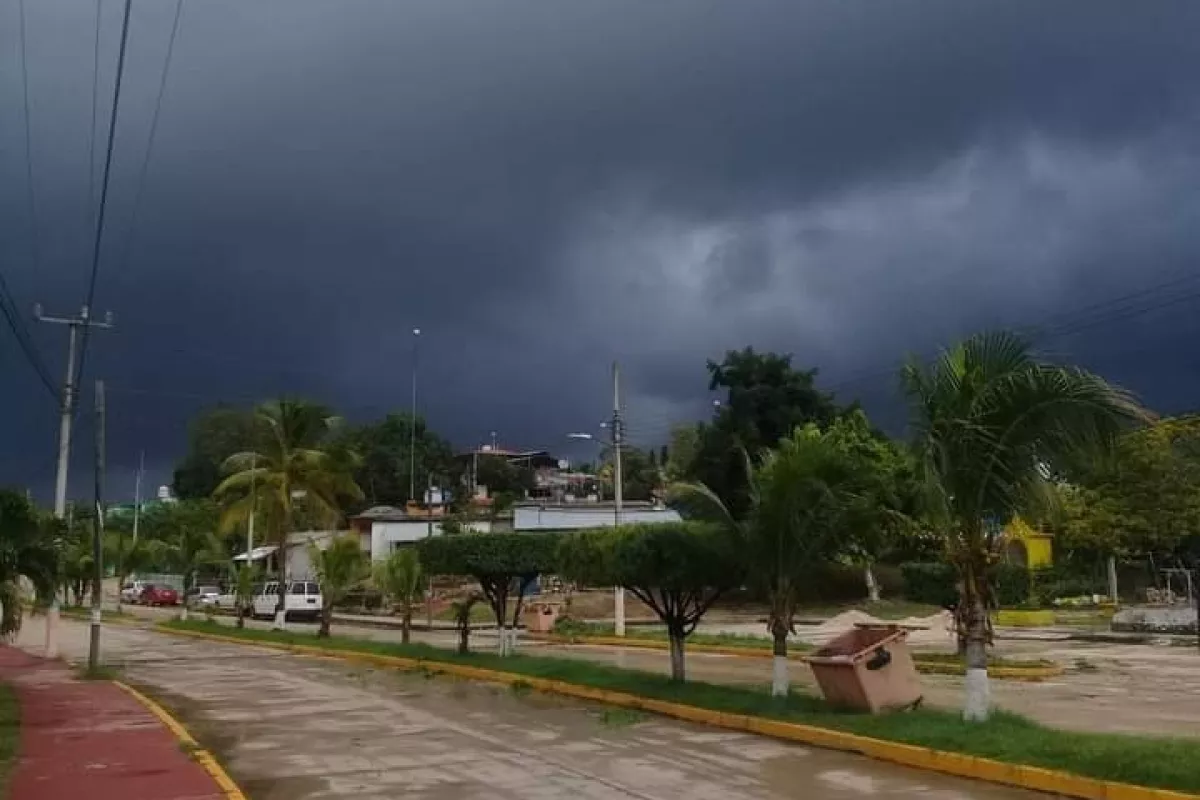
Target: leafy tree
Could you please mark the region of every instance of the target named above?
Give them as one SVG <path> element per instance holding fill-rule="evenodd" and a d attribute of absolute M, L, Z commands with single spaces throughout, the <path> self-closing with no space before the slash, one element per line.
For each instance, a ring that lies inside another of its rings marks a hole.
<path fill-rule="evenodd" d="M 631 501 L 649 501 L 662 488 L 662 473 L 651 457 L 652 453 L 638 448 L 622 448 L 622 477 L 623 499 Z"/>
<path fill-rule="evenodd" d="M 173 489 L 176 496 L 182 499 L 208 499 L 222 480 L 224 462 L 235 453 L 254 450 L 256 445 L 255 436 L 257 430 L 254 415 L 251 410 L 222 405 L 204 412 L 190 424 L 187 453 L 174 471 Z"/>
<path fill-rule="evenodd" d="M 416 550 L 410 547 L 396 550 L 385 560 L 376 565 L 374 575 L 375 585 L 385 594 L 392 605 L 400 607 L 402 618 L 401 632 L 403 644 L 409 643 L 414 606 L 421 594 L 423 578 L 421 564 Z"/>
<path fill-rule="evenodd" d="M 472 609 L 483 597 L 477 593 L 472 593 L 466 597 L 451 604 L 451 610 L 458 635 L 457 653 L 466 655 L 469 651 L 469 641 Z"/>
<path fill-rule="evenodd" d="M 1046 477 L 1058 467 L 1076 461 L 1086 450 L 1111 448 L 1121 432 L 1147 415 L 1128 393 L 1081 369 L 1044 363 L 1035 357 L 1028 342 L 1012 334 L 1000 332 L 978 334 L 948 349 L 929 366 L 913 362 L 903 368 L 902 379 L 911 407 L 918 469 L 926 489 L 930 521 L 945 539 L 948 556 L 957 569 L 961 594 L 956 614 L 960 630 L 966 631 L 967 691 L 964 718 L 977 721 L 988 717 L 987 647 L 991 640 L 990 609 L 994 606 L 990 577 L 997 560 L 1002 525 L 1043 494 Z"/>
<path fill-rule="evenodd" d="M 119 612 L 122 603 L 120 591 L 124 586 L 128 575 L 144 572 L 164 571 L 169 568 L 167 562 L 171 547 L 164 541 L 140 537 L 135 543 L 126 531 L 107 531 L 104 536 L 102 546 L 104 563 L 114 565 L 118 584 L 117 607 Z"/>
<path fill-rule="evenodd" d="M 1200 417 L 1181 417 L 1160 420 L 1151 426 L 1122 435 L 1111 458 L 1094 460 L 1078 477 L 1078 484 L 1061 488 L 1058 499 L 1063 508 L 1056 531 L 1059 548 L 1092 552 L 1104 556 L 1126 556 L 1136 554 L 1165 555 L 1174 552 L 1181 542 L 1200 531 Z"/>
<path fill-rule="evenodd" d="M 664 456 L 661 460 L 667 480 L 673 482 L 680 482 L 688 480 L 692 477 L 696 461 L 701 448 L 705 427 L 701 424 L 684 424 L 673 427 L 670 434 L 670 445 L 664 447 Z"/>
<path fill-rule="evenodd" d="M 197 585 L 197 577 L 201 570 L 207 567 L 211 571 L 224 568 L 228 561 L 228 554 L 222 541 L 213 528 L 202 522 L 198 524 L 190 524 L 184 519 L 174 540 L 165 544 L 165 557 L 172 570 L 178 571 L 183 577 L 184 600 L 180 610 L 180 618 L 186 620 L 188 616 L 187 594 L 190 589 Z"/>
<path fill-rule="evenodd" d="M 493 498 L 504 495 L 514 498 L 521 498 L 534 488 L 534 472 L 527 464 L 515 463 L 503 457 L 492 455 L 480 455 L 475 459 L 476 483 L 487 488 Z"/>
<path fill-rule="evenodd" d="M 791 356 L 772 353 L 759 353 L 749 348 L 728 352 L 721 363 L 709 362 L 710 390 L 727 389 L 727 396 L 710 423 L 702 428 L 702 440 L 690 476 L 710 488 L 737 518 L 744 518 L 751 505 L 751 496 L 742 453 L 749 453 L 754 461 L 781 439 L 791 436 L 794 429 L 811 422 L 826 426 L 840 411 L 831 396 L 815 387 L 816 370 L 801 371 L 792 367 Z"/>
<path fill-rule="evenodd" d="M 321 586 L 322 604 L 318 637 L 329 637 L 334 606 L 342 601 L 350 591 L 359 585 L 369 574 L 369 564 L 355 535 L 336 536 L 324 550 L 313 543 L 308 544 L 310 560 Z"/>
<path fill-rule="evenodd" d="M 361 500 L 362 493 L 348 470 L 349 458 L 332 458 L 327 451 L 339 422 L 322 407 L 300 401 L 280 400 L 264 403 L 255 411 L 255 420 L 260 429 L 255 438 L 260 444 L 259 450 L 237 453 L 229 457 L 225 465 L 230 474 L 213 493 L 222 505 L 221 529 L 227 531 L 237 524 L 245 524 L 252 512 L 264 523 L 269 540 L 282 555 L 286 552 L 287 534 L 294 530 L 297 498 L 302 496 L 304 505 L 313 514 L 336 524 L 341 503 Z M 280 556 L 279 594 L 274 627 L 285 628 L 285 602 L 287 586 L 286 558 Z"/>
<path fill-rule="evenodd" d="M 20 493 L 0 488 L 0 636 L 6 637 L 20 629 L 22 616 L 21 578 L 27 579 L 33 586 L 39 602 L 49 602 L 57 587 L 60 567 L 57 546 L 62 534 L 61 522 L 41 513 Z"/>
<path fill-rule="evenodd" d="M 402 506 L 411 500 L 419 501 L 423 498 L 430 474 L 441 485 L 453 485 L 461 471 L 448 442 L 429 429 L 423 417 L 416 417 L 415 459 L 410 455 L 413 450 L 413 417 L 407 413 L 391 413 L 381 421 L 349 428 L 340 439 L 342 446 L 358 455 L 359 461 L 353 472 L 354 481 L 362 488 L 365 498 L 371 505 L 384 504 Z M 413 482 L 417 496 L 410 497 L 410 465 L 415 465 L 417 473 Z"/>
<path fill-rule="evenodd" d="M 722 527 L 690 522 L 632 525 L 583 531 L 563 537 L 557 555 L 560 574 L 568 580 L 587 585 L 623 586 L 653 610 L 666 627 L 670 642 L 671 678 L 677 682 L 685 679 L 685 642 L 705 613 L 723 592 L 740 583 L 738 540 Z"/>
<path fill-rule="evenodd" d="M 421 562 L 429 574 L 470 576 L 476 579 L 495 616 L 500 634 L 499 650 L 501 655 L 509 654 L 513 648 L 508 631 L 509 623 L 506 617 L 510 597 L 514 591 L 516 595 L 510 625 L 514 630 L 519 622 L 525 593 L 539 575 L 555 571 L 557 534 L 500 533 L 482 534 L 469 533 L 454 536 L 438 536 L 421 540 L 417 546 Z"/>

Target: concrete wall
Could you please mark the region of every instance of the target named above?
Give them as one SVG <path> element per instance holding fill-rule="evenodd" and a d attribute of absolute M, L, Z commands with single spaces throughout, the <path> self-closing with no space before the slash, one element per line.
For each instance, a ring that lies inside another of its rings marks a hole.
<path fill-rule="evenodd" d="M 442 534 L 441 520 L 435 518 L 431 526 L 424 520 L 388 521 L 384 522 L 378 521 L 372 523 L 369 548 L 372 560 L 378 561 L 386 559 L 396 545 L 411 544 L 422 540 L 430 535 L 430 526 L 434 536 Z M 486 520 L 469 523 L 468 528 L 476 532 L 486 533 L 491 531 L 490 523 Z"/>
<path fill-rule="evenodd" d="M 514 509 L 513 529 L 518 532 L 527 531 L 567 530 L 611 526 L 615 523 L 614 508 L 610 505 L 598 507 L 563 507 L 519 506 Z M 682 518 L 674 510 L 663 508 L 635 508 L 623 509 L 622 524 L 637 523 L 676 522 Z"/>

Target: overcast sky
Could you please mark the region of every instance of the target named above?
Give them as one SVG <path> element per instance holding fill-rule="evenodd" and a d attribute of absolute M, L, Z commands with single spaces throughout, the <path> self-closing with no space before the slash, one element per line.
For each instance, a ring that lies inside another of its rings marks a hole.
<path fill-rule="evenodd" d="M 1200 387 L 1200 2 L 1172 2 L 672 0 L 186 0 L 136 225 L 131 213 L 175 7 L 171 0 L 134 0 L 127 71 L 116 136 L 109 213 L 96 305 L 115 312 L 118 330 L 93 335 L 86 378 L 109 382 L 111 495 L 132 494 L 132 469 L 142 448 L 154 483 L 168 480 L 191 414 L 219 400 L 242 402 L 284 393 L 318 397 L 357 420 L 409 405 L 414 326 L 421 328 L 419 403 L 434 425 L 459 446 L 484 442 L 495 429 L 501 444 L 591 455 L 567 444 L 568 431 L 595 431 L 610 402 L 609 363 L 621 361 L 630 431 L 638 442 L 662 441 L 672 421 L 699 417 L 709 406 L 704 361 L 745 345 L 794 353 L 796 365 L 820 367 L 822 382 L 902 432 L 893 366 L 908 352 L 924 353 L 977 328 L 1050 324 L 1043 348 L 1101 371 L 1164 412 L 1195 408 Z M 89 151 L 94 0 L 25 0 L 39 267 L 31 257 L 17 0 L 0 0 L 0 267 L 23 311 L 40 299 L 52 313 L 78 310 L 90 263 Z M 56 422 L 54 405 L 3 328 L 0 350 L 0 482 L 30 485 L 45 498 L 52 483 Z M 100 123 L 107 119 L 121 9 L 119 0 L 102 0 Z M 38 324 L 33 333 L 57 379 L 64 368 L 65 330 Z M 76 448 L 72 493 L 87 491 L 90 443 Z"/>

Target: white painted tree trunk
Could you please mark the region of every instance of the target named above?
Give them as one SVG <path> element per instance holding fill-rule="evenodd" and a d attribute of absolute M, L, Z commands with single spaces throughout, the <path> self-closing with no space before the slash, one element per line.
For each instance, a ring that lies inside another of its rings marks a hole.
<path fill-rule="evenodd" d="M 981 722 L 988 720 L 991 705 L 990 684 L 987 668 L 987 646 L 985 640 L 977 636 L 970 636 L 967 641 L 966 656 L 965 700 L 963 714 L 964 720 Z"/>
<path fill-rule="evenodd" d="M 57 658 L 59 653 L 58 646 L 59 603 L 56 595 L 46 612 L 45 640 L 43 653 L 45 658 L 52 659 Z"/>
<path fill-rule="evenodd" d="M 187 622 L 188 618 L 189 611 L 186 602 L 181 608 L 179 616 L 179 620 Z"/>
<path fill-rule="evenodd" d="M 868 591 L 868 599 L 870 603 L 875 604 L 879 603 L 881 599 L 880 589 L 873 572 L 872 565 L 867 563 L 864 570 L 866 586 Z"/>
<path fill-rule="evenodd" d="M 507 655 L 508 645 L 507 634 L 507 630 L 506 626 L 502 625 L 498 627 L 498 644 L 497 649 L 498 655 L 503 656 Z"/>
<path fill-rule="evenodd" d="M 686 670 L 684 644 L 684 639 L 680 636 L 671 636 L 669 640 L 670 659 L 671 669 L 671 678 L 673 681 L 682 682 L 686 680 Z"/>
<path fill-rule="evenodd" d="M 774 655 L 773 659 L 772 680 L 772 696 L 779 697 L 786 697 L 789 693 L 790 686 L 788 670 L 788 660 L 787 656 Z"/>
<path fill-rule="evenodd" d="M 286 611 L 278 609 L 275 611 L 272 629 L 285 632 L 287 628 L 286 623 Z"/>

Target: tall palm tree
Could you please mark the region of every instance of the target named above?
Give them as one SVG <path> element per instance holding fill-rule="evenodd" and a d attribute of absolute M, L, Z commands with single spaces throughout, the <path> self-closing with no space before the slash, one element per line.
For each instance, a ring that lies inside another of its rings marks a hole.
<path fill-rule="evenodd" d="M 227 531 L 247 522 L 253 512 L 267 530 L 270 543 L 276 546 L 279 569 L 279 597 L 275 617 L 275 628 L 285 628 L 285 601 L 287 586 L 287 534 L 292 532 L 300 501 L 310 517 L 332 521 L 338 519 L 341 500 L 359 500 L 364 496 L 350 474 L 351 459 L 348 454 L 331 455 L 331 436 L 341 422 L 321 406 L 301 401 L 280 400 L 264 403 L 255 410 L 257 437 L 255 449 L 231 455 L 224 464 L 229 476 L 214 490 L 214 496 L 223 506 L 221 529 Z"/>
<path fill-rule="evenodd" d="M 819 568 L 847 550 L 849 514 L 864 497 L 864 489 L 872 477 L 870 465 L 848 452 L 836 437 L 812 424 L 794 430 L 793 435 L 780 441 L 776 450 L 768 451 L 756 469 L 747 462 L 751 506 L 746 518 L 737 521 L 713 491 L 699 484 L 674 484 L 667 497 L 686 516 L 720 523 L 740 537 L 751 579 L 761 584 L 769 603 L 768 627 L 773 639 L 774 660 L 772 694 L 780 697 L 789 693 L 787 637 L 793 632 L 799 589 Z"/>
<path fill-rule="evenodd" d="M 369 565 L 355 534 L 336 536 L 324 550 L 313 543 L 308 544 L 309 557 L 321 586 L 322 604 L 318 637 L 329 637 L 333 608 L 344 599 L 347 593 L 363 581 L 369 574 Z"/>
<path fill-rule="evenodd" d="M 415 548 L 410 547 L 397 550 L 386 559 L 375 566 L 374 579 L 377 588 L 383 592 L 391 603 L 399 606 L 402 614 L 401 631 L 403 644 L 409 644 L 414 604 L 422 592 L 423 576 L 421 565 Z"/>
<path fill-rule="evenodd" d="M 26 579 L 33 585 L 39 601 L 49 602 L 58 587 L 59 558 L 58 547 L 62 532 L 61 522 L 40 514 L 20 493 L 0 489 L 0 607 L 0 636 L 8 636 L 20 629 L 22 616 L 21 579 Z"/>
<path fill-rule="evenodd" d="M 960 595 L 955 620 L 965 634 L 967 669 L 965 719 L 986 720 L 990 701 L 987 672 L 987 647 L 991 640 L 990 610 L 994 607 L 991 575 L 998 558 L 999 535 L 1006 522 L 1044 495 L 1044 486 L 1052 471 L 1095 449 L 1111 448 L 1120 432 L 1149 416 L 1129 393 L 1084 370 L 1042 362 L 1034 355 L 1029 342 L 1012 333 L 998 332 L 975 335 L 945 351 L 928 366 L 913 362 L 902 370 L 902 382 L 910 404 L 918 467 L 926 490 L 930 521 L 944 539 L 948 556 L 957 570 Z"/>

